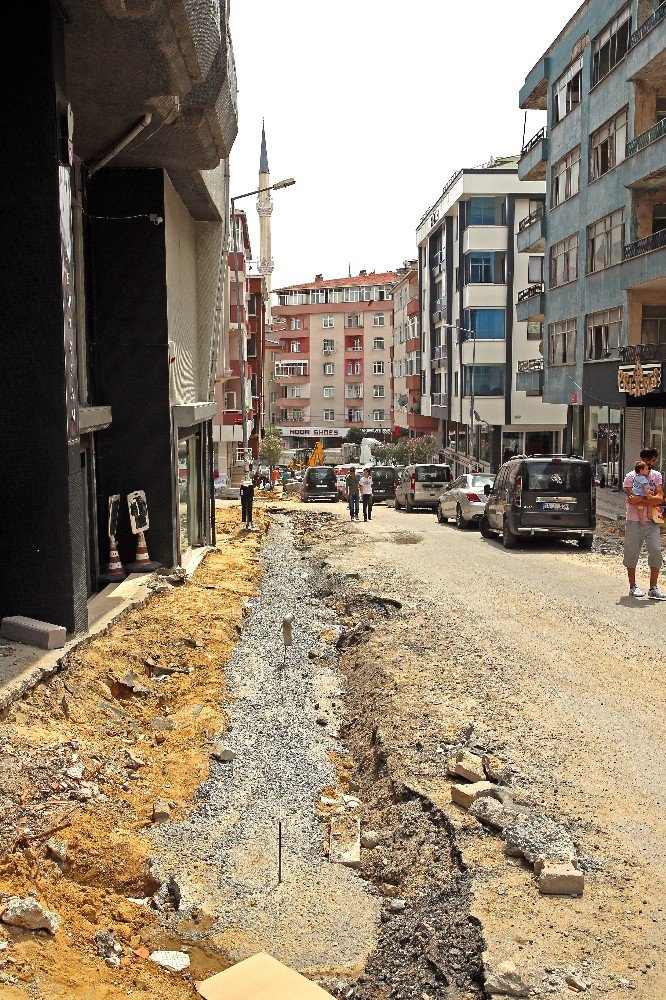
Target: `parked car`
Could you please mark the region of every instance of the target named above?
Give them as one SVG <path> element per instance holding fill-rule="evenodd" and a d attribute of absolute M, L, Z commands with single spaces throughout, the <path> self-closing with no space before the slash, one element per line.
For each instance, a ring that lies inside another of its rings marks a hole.
<path fill-rule="evenodd" d="M 478 474 L 464 474 L 447 486 L 439 498 L 437 509 L 437 516 L 440 523 L 445 523 L 451 518 L 455 518 L 456 527 L 462 529 L 473 523 L 478 523 L 483 515 L 487 499 L 484 488 L 487 484 L 491 488 L 495 479 L 494 475 Z"/>
<path fill-rule="evenodd" d="M 521 536 L 536 537 L 552 537 L 576 539 L 582 549 L 591 549 L 596 525 L 596 490 L 591 465 L 583 459 L 554 455 L 526 457 L 518 455 L 501 466 L 492 487 L 488 488 L 488 499 L 480 524 L 481 534 L 487 538 L 499 533 L 506 548 L 513 548 Z"/>
<path fill-rule="evenodd" d="M 395 492 L 399 474 L 403 471 L 403 467 L 383 466 L 371 466 L 370 471 L 373 483 L 372 489 L 374 501 L 387 501 L 395 499 Z"/>
<path fill-rule="evenodd" d="M 301 488 L 301 498 L 302 502 L 322 500 L 327 500 L 336 502 L 340 500 L 340 492 L 337 486 L 334 468 L 329 466 L 307 467 Z"/>
<path fill-rule="evenodd" d="M 408 512 L 416 507 L 436 510 L 440 496 L 446 484 L 450 482 L 452 478 L 450 466 L 443 464 L 419 464 L 405 467 L 399 475 L 395 491 L 395 508 L 400 509 L 404 506 Z"/>

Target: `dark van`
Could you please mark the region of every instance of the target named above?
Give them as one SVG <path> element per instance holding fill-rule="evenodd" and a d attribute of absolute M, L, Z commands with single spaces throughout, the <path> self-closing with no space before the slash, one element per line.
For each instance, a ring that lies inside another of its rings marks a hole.
<path fill-rule="evenodd" d="M 518 455 L 502 465 L 492 486 L 484 488 L 488 498 L 480 524 L 481 533 L 487 538 L 499 533 L 506 548 L 513 548 L 521 536 L 536 537 L 548 536 L 577 540 L 579 548 L 592 549 L 596 521 L 596 489 L 590 463 L 580 458 L 550 455 L 528 457 Z"/>
<path fill-rule="evenodd" d="M 397 482 L 397 477 L 402 468 L 382 466 L 373 466 L 369 469 L 372 479 L 373 500 L 378 501 L 395 500 L 395 489 Z"/>
<path fill-rule="evenodd" d="M 325 500 L 337 502 L 340 498 L 340 493 L 337 487 L 337 482 L 334 468 L 326 466 L 307 467 L 301 489 L 301 498 L 302 502 Z"/>

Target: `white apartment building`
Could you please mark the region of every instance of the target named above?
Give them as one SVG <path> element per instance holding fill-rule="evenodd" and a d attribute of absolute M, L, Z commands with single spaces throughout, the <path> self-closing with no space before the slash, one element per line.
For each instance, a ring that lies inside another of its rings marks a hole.
<path fill-rule="evenodd" d="M 422 353 L 421 374 L 421 412 L 437 419 L 446 455 L 460 472 L 473 466 L 495 471 L 510 453 L 554 453 L 561 450 L 567 407 L 543 402 L 543 317 L 519 323 L 515 309 L 520 292 L 543 280 L 543 246 L 536 244 L 531 254 L 518 253 L 517 236 L 521 220 L 529 218 L 545 201 L 545 184 L 541 181 L 519 181 L 516 158 L 503 158 L 486 167 L 460 170 L 448 182 L 439 198 L 423 217 L 417 229 Z"/>

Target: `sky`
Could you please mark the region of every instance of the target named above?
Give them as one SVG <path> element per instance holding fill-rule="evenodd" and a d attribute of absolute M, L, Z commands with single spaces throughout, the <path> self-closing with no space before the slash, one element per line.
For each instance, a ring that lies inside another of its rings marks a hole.
<path fill-rule="evenodd" d="M 316 272 L 330 279 L 365 270 L 388 271 L 415 257 L 415 232 L 421 216 L 436 201 L 449 177 L 460 168 L 479 166 L 492 157 L 520 152 L 525 113 L 518 108 L 518 92 L 527 74 L 582 1 L 563 0 L 558 4 L 543 4 L 530 0 L 474 0 L 461 3 L 443 0 L 232 0 L 230 22 L 238 79 L 239 132 L 231 153 L 231 194 L 236 195 L 257 187 L 262 117 L 265 118 L 271 181 L 294 176 L 297 185 L 273 193 L 272 244 L 274 262 L 273 287 L 315 280 Z M 254 197 L 238 204 L 248 212 L 253 255 L 259 256 L 259 229 Z M 545 125 L 545 112 L 527 111 L 526 139 Z"/>

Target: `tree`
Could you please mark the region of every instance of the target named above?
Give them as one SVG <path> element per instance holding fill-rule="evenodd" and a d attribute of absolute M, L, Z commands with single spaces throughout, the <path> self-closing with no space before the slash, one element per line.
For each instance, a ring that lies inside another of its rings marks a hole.
<path fill-rule="evenodd" d="M 260 446 L 260 458 L 264 460 L 270 467 L 271 479 L 271 486 L 273 485 L 272 480 L 273 469 L 279 462 L 283 449 L 282 437 L 279 432 L 275 428 L 271 428 L 266 431 Z"/>
<path fill-rule="evenodd" d="M 348 430 L 345 440 L 346 442 L 351 444 L 360 445 L 365 435 L 362 429 L 357 427 L 353 427 Z"/>
<path fill-rule="evenodd" d="M 436 436 L 431 434 L 409 440 L 408 445 L 409 460 L 410 464 L 419 463 L 428 463 L 435 457 L 438 459 L 442 446 Z"/>

